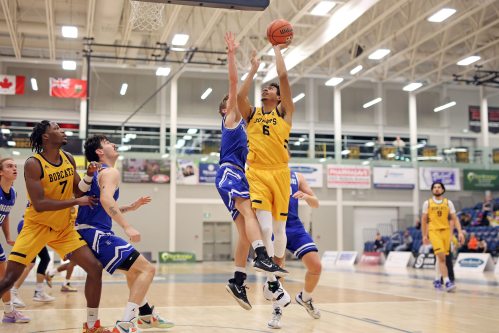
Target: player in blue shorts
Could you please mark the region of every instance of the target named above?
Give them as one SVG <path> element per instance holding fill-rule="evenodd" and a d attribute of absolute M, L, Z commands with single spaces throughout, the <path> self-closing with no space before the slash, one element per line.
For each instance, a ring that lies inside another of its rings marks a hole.
<path fill-rule="evenodd" d="M 98 204 L 90 210 L 85 207 L 79 207 L 76 223 L 76 227 L 79 233 L 91 248 L 94 254 L 108 273 L 112 274 L 118 269 L 125 274 L 130 291 L 129 298 L 122 320 L 117 321 L 112 333 L 127 333 L 140 332 L 138 328 L 171 328 L 174 324 L 160 317 L 148 303 L 146 299 L 146 294 L 153 280 L 155 273 L 155 267 L 129 243 L 125 240 L 115 235 L 112 230 L 112 220 L 119 224 L 132 243 L 140 241 L 140 233 L 125 220 L 124 213 L 134 211 L 151 201 L 150 197 L 142 197 L 130 205 L 119 207 L 116 201 L 119 196 L 120 173 L 114 166 L 119 156 L 116 145 L 112 143 L 104 135 L 99 135 L 89 138 L 85 143 L 85 154 L 88 161 L 100 163 L 101 167 L 93 176 L 91 183 L 87 185 L 87 195 L 99 198 Z M 135 314 L 138 309 L 138 316 Z"/>
<path fill-rule="evenodd" d="M 218 191 L 227 208 L 231 214 L 237 228 L 239 236 L 235 254 L 235 266 L 234 278 L 230 279 L 226 289 L 244 309 L 250 310 L 251 306 L 247 298 L 244 284 L 246 277 L 246 262 L 249 247 L 252 246 L 256 254 L 253 267 L 258 271 L 270 272 L 278 276 L 285 276 L 287 272 L 276 265 L 268 255 L 262 239 L 260 228 L 250 202 L 249 187 L 245 174 L 245 167 L 248 150 L 247 145 L 246 124 L 237 109 L 236 104 L 238 79 L 235 58 L 235 53 L 238 46 L 232 33 L 227 33 L 225 39 L 228 50 L 229 86 L 229 95 L 224 98 L 220 104 L 219 112 L 222 117 L 222 136 L 220 150 L 220 168 L 217 174 L 215 182 Z"/>
<path fill-rule="evenodd" d="M 10 237 L 9 215 L 11 210 L 15 203 L 16 197 L 16 193 L 13 187 L 13 183 L 17 178 L 17 166 L 15 162 L 12 158 L 4 158 L 0 160 L 0 185 L 1 189 L 0 196 L 0 222 L 6 241 L 9 245 L 13 245 L 14 241 Z M 2 322 L 7 323 L 26 323 L 30 321 L 30 319 L 15 309 L 14 304 L 11 300 L 11 296 L 10 292 L 6 292 L 1 296 L 4 306 L 4 314 Z M 5 253 L 0 243 L 0 280 L 4 277 L 7 265 Z"/>
<path fill-rule="evenodd" d="M 299 200 L 305 200 L 310 207 L 315 208 L 319 207 L 319 202 L 317 198 L 302 174 L 291 172 L 291 194 L 286 225 L 287 244 L 286 248 L 302 261 L 307 270 L 305 277 L 304 289 L 296 295 L 295 299 L 297 303 L 303 306 L 314 319 L 320 319 L 320 311 L 313 305 L 312 298 L 312 294 L 318 283 L 321 273 L 322 268 L 317 247 L 312 238 L 305 229 L 303 224 L 298 215 L 298 204 Z M 274 310 L 272 320 L 267 324 L 271 328 L 280 328 L 280 321 L 282 314 L 281 306 L 273 301 Z M 268 284 L 264 284 L 264 295 L 267 300 L 272 300 L 272 292 L 267 288 Z M 281 265 L 284 263 L 284 258 L 274 258 L 275 262 Z"/>

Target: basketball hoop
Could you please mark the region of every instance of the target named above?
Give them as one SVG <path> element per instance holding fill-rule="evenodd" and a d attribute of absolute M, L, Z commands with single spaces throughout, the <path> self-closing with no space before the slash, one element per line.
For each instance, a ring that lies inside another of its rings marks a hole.
<path fill-rule="evenodd" d="M 130 0 L 131 9 L 130 20 L 132 26 L 132 30 L 155 31 L 159 29 L 163 24 L 163 11 L 165 4 L 142 1 Z"/>

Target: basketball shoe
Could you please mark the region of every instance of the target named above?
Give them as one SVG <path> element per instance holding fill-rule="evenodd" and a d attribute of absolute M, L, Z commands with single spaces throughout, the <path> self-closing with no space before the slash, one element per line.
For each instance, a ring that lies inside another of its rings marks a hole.
<path fill-rule="evenodd" d="M 83 325 L 83 329 L 82 333 L 114 333 L 110 329 L 103 327 L 100 325 L 100 320 L 97 320 L 92 328 L 89 328 L 86 322 Z"/>
<path fill-rule="evenodd" d="M 56 298 L 47 294 L 43 291 L 35 291 L 33 298 L 34 301 L 41 302 L 45 302 L 45 303 L 49 302 L 53 302 L 55 299 Z"/>
<path fill-rule="evenodd" d="M 157 328 L 170 328 L 174 326 L 174 323 L 167 320 L 163 318 L 158 314 L 154 312 L 154 305 L 152 308 L 152 314 L 146 315 L 139 315 L 137 321 L 137 325 L 140 329 Z"/>
<path fill-rule="evenodd" d="M 77 289 L 70 285 L 70 283 L 66 283 L 68 284 L 63 284 L 61 287 L 61 292 L 77 292 Z"/>
<path fill-rule="evenodd" d="M 130 321 L 117 321 L 114 327 L 112 332 L 115 333 L 139 333 L 141 332 L 137 327 L 134 322 Z"/>
<path fill-rule="evenodd" d="M 447 292 L 451 292 L 455 290 L 456 289 L 456 285 L 451 281 L 449 281 L 445 283 L 445 289 Z"/>
<path fill-rule="evenodd" d="M 319 319 L 321 315 L 319 309 L 315 308 L 315 307 L 312 302 L 312 299 L 308 300 L 309 301 L 304 301 L 302 297 L 302 292 L 300 292 L 300 293 L 296 295 L 295 299 L 297 303 L 304 307 L 310 316 L 315 319 Z"/>
<path fill-rule="evenodd" d="M 263 289 L 264 297 L 268 300 L 275 300 L 278 306 L 285 307 L 289 305 L 291 301 L 291 298 L 288 292 L 284 289 L 279 281 L 271 282 L 267 281 L 264 285 Z"/>
<path fill-rule="evenodd" d="M 226 290 L 231 294 L 241 307 L 245 309 L 246 310 L 250 310 L 252 307 L 247 297 L 246 292 L 247 287 L 246 285 L 242 285 L 240 286 L 235 283 L 235 279 L 233 277 L 226 286 Z"/>
<path fill-rule="evenodd" d="M 10 292 L 11 292 L 11 301 L 17 309 L 18 308 L 22 308 L 26 307 L 26 305 L 18 295 L 18 293 L 17 289 L 13 288 L 12 288 Z"/>
<path fill-rule="evenodd" d="M 253 266 L 256 271 L 263 272 L 268 272 L 272 273 L 277 276 L 282 277 L 286 277 L 289 273 L 288 271 L 283 269 L 279 266 L 273 262 L 273 261 L 270 257 L 266 257 L 260 256 L 262 257 L 257 257 L 254 259 Z"/>
<path fill-rule="evenodd" d="M 269 328 L 276 329 L 280 329 L 281 327 L 280 322 L 282 315 L 282 311 L 279 307 L 275 307 L 272 314 L 272 318 L 267 324 Z"/>
<path fill-rule="evenodd" d="M 436 290 L 441 290 L 442 288 L 442 281 L 441 283 L 440 279 L 437 279 L 433 281 L 433 285 Z"/>
<path fill-rule="evenodd" d="M 5 313 L 4 311 L 4 316 L 2 320 L 3 323 L 26 323 L 30 322 L 30 318 L 24 315 L 20 312 L 14 309 L 12 312 L 8 313 Z"/>

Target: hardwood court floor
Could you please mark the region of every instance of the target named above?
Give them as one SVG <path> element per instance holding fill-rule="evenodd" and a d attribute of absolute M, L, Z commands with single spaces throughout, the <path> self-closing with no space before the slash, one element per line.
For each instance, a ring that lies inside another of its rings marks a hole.
<path fill-rule="evenodd" d="M 148 299 L 163 316 L 175 322 L 177 326 L 167 331 L 176 332 L 219 332 L 224 333 L 247 332 L 370 332 L 473 332 L 486 333 L 499 332 L 499 300 L 498 277 L 490 273 L 457 277 L 458 290 L 453 294 L 432 290 L 433 271 L 411 269 L 387 272 L 381 267 L 358 267 L 354 270 L 336 270 L 324 271 L 314 297 L 315 303 L 321 311 L 322 317 L 318 320 L 312 319 L 303 308 L 294 302 L 284 310 L 281 331 L 267 328 L 267 323 L 271 317 L 272 307 L 262 296 L 263 275 L 255 273 L 249 268 L 248 295 L 253 307 L 250 312 L 240 308 L 223 287 L 231 274 L 233 264 L 207 262 L 194 264 L 159 265 L 156 281 L 149 291 Z M 34 285 L 28 282 L 19 292 L 28 306 L 24 312 L 33 319 L 30 324 L 0 324 L 0 333 L 69 332 L 81 332 L 81 326 L 86 317 L 83 281 L 75 281 L 78 293 L 64 294 L 59 291 L 60 285 L 57 281 L 50 293 L 57 298 L 53 304 L 39 304 L 31 300 Z M 100 317 L 104 325 L 111 325 L 121 317 L 128 293 L 124 279 L 119 275 L 115 278 L 104 273 L 105 281 L 103 288 Z M 284 284 L 293 298 L 302 287 L 301 282 L 305 272 L 297 261 L 288 265 L 291 275 Z"/>

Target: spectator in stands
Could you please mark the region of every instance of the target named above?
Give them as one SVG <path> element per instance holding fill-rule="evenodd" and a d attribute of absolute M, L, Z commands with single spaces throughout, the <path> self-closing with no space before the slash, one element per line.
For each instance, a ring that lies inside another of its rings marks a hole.
<path fill-rule="evenodd" d="M 460 222 L 462 227 L 466 227 L 471 225 L 472 219 L 470 214 L 468 213 L 463 213 L 460 217 Z"/>
<path fill-rule="evenodd" d="M 375 144 L 373 150 L 373 158 L 374 160 L 378 160 L 381 159 L 381 148 L 382 148 L 384 144 L 384 140 L 382 138 L 378 138 L 375 140 Z"/>
<path fill-rule="evenodd" d="M 403 243 L 395 248 L 395 251 L 411 251 L 413 240 L 409 232 L 410 231 L 406 229 L 403 236 Z"/>
<path fill-rule="evenodd" d="M 419 218 L 417 218 L 415 222 L 415 228 L 418 230 L 422 229 L 421 228 L 421 222 Z"/>
<path fill-rule="evenodd" d="M 376 235 L 376 237 L 374 243 L 374 251 L 377 252 L 384 252 L 385 244 L 385 243 L 381 236 L 379 232 Z"/>
<path fill-rule="evenodd" d="M 481 226 L 489 226 L 490 224 L 490 220 L 489 220 L 492 216 L 494 203 L 491 191 L 486 191 L 485 194 L 484 203 L 483 201 L 482 207 L 480 223 Z"/>
<path fill-rule="evenodd" d="M 477 252 L 482 253 L 486 253 L 487 251 L 487 242 L 483 238 L 478 241 L 477 250 Z"/>
<path fill-rule="evenodd" d="M 396 157 L 399 158 L 403 157 L 404 153 L 404 148 L 406 144 L 400 137 L 401 136 L 397 136 L 395 140 L 392 143 L 392 144 L 396 149 Z"/>
<path fill-rule="evenodd" d="M 477 252 L 478 248 L 478 240 L 476 236 L 475 237 L 475 233 L 471 233 L 469 241 L 467 245 L 468 251 L 469 252 Z"/>

